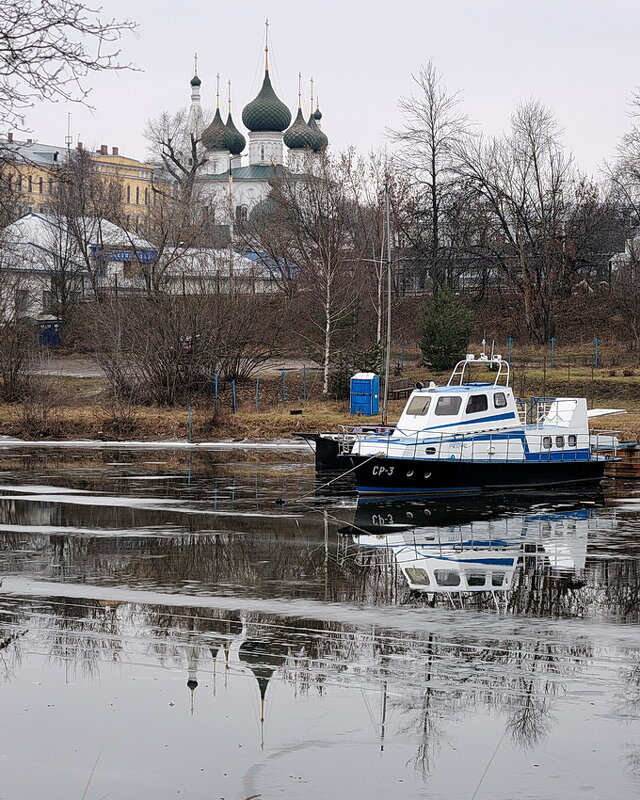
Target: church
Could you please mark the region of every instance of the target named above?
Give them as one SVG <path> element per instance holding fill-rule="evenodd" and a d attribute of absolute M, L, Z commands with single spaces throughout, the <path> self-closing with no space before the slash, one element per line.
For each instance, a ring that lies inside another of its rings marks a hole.
<path fill-rule="evenodd" d="M 279 99 L 272 86 L 269 71 L 269 51 L 266 45 L 264 77 L 261 88 L 256 97 L 245 106 L 242 112 L 242 122 L 247 131 L 247 137 L 237 128 L 232 117 L 230 96 L 226 122 L 221 116 L 219 85 L 216 94 L 216 110 L 212 121 L 205 128 L 201 100 L 201 81 L 196 70 L 191 82 L 191 102 L 186 125 L 186 137 L 192 135 L 201 141 L 206 160 L 196 176 L 196 191 L 219 223 L 241 224 L 247 220 L 253 208 L 266 198 L 270 190 L 269 181 L 278 167 L 298 172 L 312 159 L 325 151 L 329 143 L 326 135 L 321 128 L 322 114 L 316 101 L 314 109 L 313 87 L 308 120 L 304 117 L 300 87 L 298 93 L 298 108 L 293 124 L 291 110 Z"/>

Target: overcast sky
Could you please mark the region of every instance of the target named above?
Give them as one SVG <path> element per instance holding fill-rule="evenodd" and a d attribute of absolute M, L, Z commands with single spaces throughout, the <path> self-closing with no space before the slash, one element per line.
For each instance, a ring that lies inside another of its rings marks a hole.
<path fill-rule="evenodd" d="M 308 108 L 308 78 L 313 76 L 324 116 L 322 122 L 334 152 L 353 144 L 362 152 L 384 147 L 385 129 L 402 125 L 397 99 L 413 92 L 412 75 L 431 57 L 450 90 L 462 90 L 464 108 L 487 134 L 503 132 L 518 101 L 538 97 L 553 110 L 580 165 L 591 174 L 612 154 L 618 139 L 628 126 L 626 98 L 640 79 L 640 3 L 633 0 L 417 0 L 324 0 L 310 4 L 280 0 L 268 2 L 207 2 L 203 0 L 104 0 L 104 16 L 128 17 L 139 23 L 137 36 L 129 35 L 122 40 L 123 59 L 134 63 L 140 71 L 92 76 L 94 113 L 77 106 L 43 104 L 27 116 L 35 138 L 50 144 L 64 143 L 68 111 L 72 111 L 72 135 L 88 146 L 119 146 L 121 152 L 142 159 L 147 152 L 142 130 L 150 117 L 188 105 L 194 52 L 198 52 L 204 107 L 213 107 L 216 72 L 220 72 L 226 100 L 226 80 L 233 80 L 234 118 L 239 127 L 242 107 L 256 94 L 262 79 L 264 19 L 269 17 L 273 83 L 281 99 L 294 109 L 297 101 L 297 73 L 303 73 L 305 99 Z"/>

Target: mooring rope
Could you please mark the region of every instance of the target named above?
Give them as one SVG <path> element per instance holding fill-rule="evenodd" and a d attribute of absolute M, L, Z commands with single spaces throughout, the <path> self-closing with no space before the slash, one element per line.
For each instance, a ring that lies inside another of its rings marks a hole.
<path fill-rule="evenodd" d="M 372 456 L 341 474 L 335 477 L 323 484 L 296 498 L 286 500 L 282 497 L 277 498 L 275 501 L 275 505 L 284 506 L 288 502 L 297 502 L 322 489 L 339 480 L 375 458 L 380 457 L 377 454 Z"/>

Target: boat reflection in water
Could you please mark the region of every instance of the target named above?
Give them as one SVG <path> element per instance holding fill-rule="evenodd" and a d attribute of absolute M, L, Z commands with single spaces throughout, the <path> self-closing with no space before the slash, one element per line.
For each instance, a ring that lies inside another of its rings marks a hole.
<path fill-rule="evenodd" d="M 571 580 L 576 587 L 585 567 L 589 531 L 603 525 L 604 520 L 595 516 L 596 506 L 604 504 L 601 496 L 584 502 L 560 503 L 553 507 L 538 505 L 520 510 L 491 509 L 466 506 L 444 509 L 406 500 L 359 501 L 353 526 L 343 529 L 363 551 L 374 550 L 383 552 L 394 562 L 412 593 L 426 595 L 433 601 L 439 595 L 462 601 L 464 597 L 483 593 L 492 595 L 496 603 L 505 601 L 514 588 L 516 577 L 524 573 L 561 577 Z M 608 517 L 606 523 L 610 528 L 613 520 Z"/>

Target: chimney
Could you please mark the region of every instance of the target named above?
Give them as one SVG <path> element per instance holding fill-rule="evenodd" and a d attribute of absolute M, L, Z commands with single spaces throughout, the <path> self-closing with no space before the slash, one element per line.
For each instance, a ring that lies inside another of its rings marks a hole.
<path fill-rule="evenodd" d="M 100 146 L 100 155 L 108 155 L 108 146 L 103 144 L 103 145 Z"/>
<path fill-rule="evenodd" d="M 27 144 L 29 145 L 33 144 L 33 140 L 32 138 L 28 138 L 27 140 Z"/>
<path fill-rule="evenodd" d="M 7 135 L 7 139 L 9 143 L 13 143 L 13 133 L 11 130 Z"/>
<path fill-rule="evenodd" d="M 83 149 L 83 143 L 79 141 L 78 141 L 77 145 L 77 149 L 78 151 L 82 151 Z"/>
<path fill-rule="evenodd" d="M 119 148 L 117 147 L 112 147 L 112 155 L 114 156 L 118 156 L 119 154 Z"/>

